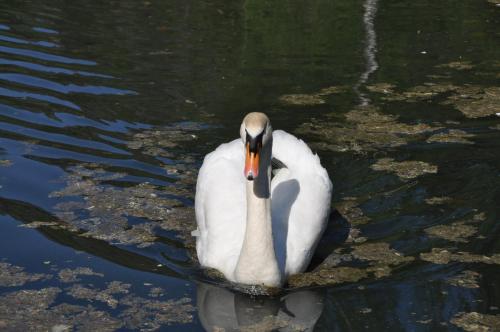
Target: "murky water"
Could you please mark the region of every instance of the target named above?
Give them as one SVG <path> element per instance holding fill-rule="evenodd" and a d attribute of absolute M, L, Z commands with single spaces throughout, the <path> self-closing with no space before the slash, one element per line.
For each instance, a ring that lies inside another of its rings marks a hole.
<path fill-rule="evenodd" d="M 54 1 L 50 3 L 5 0 L 0 5 L 0 330 L 9 330 L 222 330 L 283 330 L 354 331 L 361 330 L 456 331 L 500 328 L 500 290 L 499 286 L 500 150 L 500 8 L 496 0 L 437 1 L 313 1 L 308 3 L 151 1 Z M 251 296 L 235 291 L 213 274 L 198 269 L 190 233 L 194 226 L 193 200 L 196 174 L 205 154 L 221 143 L 236 138 L 242 116 L 249 111 L 266 111 L 276 128 L 287 130 L 306 140 L 320 156 L 334 183 L 334 215 L 309 272 L 291 278 L 288 289 L 272 296 Z"/>

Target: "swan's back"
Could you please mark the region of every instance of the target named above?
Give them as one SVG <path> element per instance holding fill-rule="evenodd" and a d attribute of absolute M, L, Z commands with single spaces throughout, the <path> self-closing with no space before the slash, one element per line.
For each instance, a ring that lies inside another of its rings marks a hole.
<path fill-rule="evenodd" d="M 281 130 L 273 131 L 273 157 L 281 161 L 287 168 L 280 170 L 273 179 L 271 184 L 272 194 L 272 207 L 273 235 L 275 239 L 278 264 L 283 267 L 286 276 L 301 272 L 307 268 L 321 236 L 326 226 L 329 217 L 332 185 L 327 172 L 321 165 L 319 159 L 303 141 Z"/>
<path fill-rule="evenodd" d="M 279 170 L 271 182 L 271 208 L 275 249 L 279 267 L 286 277 L 305 270 L 311 259 L 319 239 L 325 228 L 329 215 L 332 186 L 326 171 L 321 165 L 318 156 L 313 154 L 307 145 L 301 140 L 281 130 L 273 131 L 273 157 L 281 161 L 286 167 Z M 206 156 L 198 176 L 195 201 L 196 218 L 198 223 L 197 246 L 198 258 L 202 266 L 210 267 L 220 270 L 230 280 L 234 280 L 233 274 L 241 251 L 246 225 L 246 180 L 243 175 L 245 152 L 241 138 L 220 146 L 214 151 Z"/>

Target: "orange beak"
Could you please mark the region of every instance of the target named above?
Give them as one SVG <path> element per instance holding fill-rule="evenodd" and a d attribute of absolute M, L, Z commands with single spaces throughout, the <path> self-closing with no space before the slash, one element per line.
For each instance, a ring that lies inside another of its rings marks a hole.
<path fill-rule="evenodd" d="M 255 152 L 251 152 L 249 143 L 247 143 L 246 146 L 246 158 L 244 172 L 245 177 L 249 180 L 253 180 L 254 179 L 258 176 L 259 172 L 259 151 Z"/>

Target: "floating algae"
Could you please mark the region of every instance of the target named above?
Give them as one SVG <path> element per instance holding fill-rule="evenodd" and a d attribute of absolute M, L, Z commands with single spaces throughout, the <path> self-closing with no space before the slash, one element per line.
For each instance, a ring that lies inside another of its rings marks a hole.
<path fill-rule="evenodd" d="M 183 123 L 180 124 L 164 127 L 155 128 L 150 130 L 144 130 L 134 134 L 131 139 L 127 144 L 127 147 L 133 150 L 137 150 L 143 154 L 155 157 L 165 157 L 170 158 L 175 156 L 178 159 L 179 155 L 174 153 L 170 150 L 186 142 L 195 140 L 199 137 L 195 133 L 203 129 L 202 125 L 195 123 Z"/>
<path fill-rule="evenodd" d="M 74 284 L 64 289 L 53 287 L 44 288 L 37 290 L 23 290 L 7 293 L 0 296 L 0 330 L 13 331 L 88 331 L 92 330 L 101 331 L 114 331 L 121 328 L 153 331 L 159 329 L 166 324 L 191 322 L 194 309 L 189 298 L 183 298 L 176 300 L 161 301 L 151 298 L 163 295 L 163 290 L 158 287 L 153 288 L 149 298 L 138 297 L 130 292 L 131 285 L 120 281 L 109 281 L 104 289 L 97 288 L 92 285 Z M 0 268 L 0 286 L 22 286 L 25 282 L 50 279 L 45 275 L 27 275 L 21 267 L 14 267 L 9 264 L 1 263 Z M 64 269 L 59 272 L 59 281 L 64 283 L 79 281 L 78 275 L 97 276 L 103 276 L 86 268 Z M 54 305 L 59 295 L 70 296 L 80 301 L 86 301 L 90 303 L 85 306 L 62 303 Z M 95 302 L 102 302 L 117 312 L 113 316 L 106 312 L 97 310 L 91 305 Z"/>
<path fill-rule="evenodd" d="M 477 312 L 473 312 L 465 313 L 463 312 L 458 314 L 453 318 L 451 319 L 451 323 L 461 328 L 466 331 L 475 332 L 500 331 L 500 315 L 495 315 L 481 314 Z"/>
<path fill-rule="evenodd" d="M 70 169 L 71 173 L 65 177 L 67 186 L 61 190 L 52 193 L 50 197 L 60 197 L 73 196 L 82 197 L 83 201 L 68 201 L 60 203 L 55 206 L 56 214 L 60 219 L 68 224 L 70 229 L 83 231 L 83 236 L 99 239 L 115 244 L 125 244 L 143 247 L 152 245 L 157 238 L 154 231 L 158 227 L 179 232 L 187 239 L 189 233 L 194 227 L 194 219 L 189 211 L 193 209 L 183 206 L 180 200 L 172 198 L 171 188 L 163 188 L 147 183 L 140 183 L 136 185 L 123 188 L 108 185 L 104 182 L 124 176 L 122 174 L 110 173 L 93 165 L 81 165 Z M 134 217 L 148 220 L 143 222 L 130 226 L 127 217 Z"/>
<path fill-rule="evenodd" d="M 494 87 L 484 88 L 473 86 L 466 86 L 457 89 L 456 93 L 449 97 L 443 104 L 448 104 L 452 105 L 461 112 L 468 118 L 479 118 L 494 115 L 500 111 L 500 87 Z"/>
<path fill-rule="evenodd" d="M 367 271 L 361 268 L 347 267 L 320 267 L 320 268 L 312 272 L 301 273 L 290 276 L 288 282 L 291 287 L 305 287 L 313 285 L 317 285 L 321 286 L 326 285 L 332 285 L 346 283 L 354 283 L 369 276 Z"/>
<path fill-rule="evenodd" d="M 73 269 L 67 268 L 60 270 L 58 274 L 58 278 L 61 282 L 66 283 L 67 283 L 77 282 L 82 281 L 77 277 L 81 275 L 90 276 L 96 276 L 101 277 L 105 276 L 101 273 L 94 272 L 93 270 L 87 267 L 80 267 Z"/>
<path fill-rule="evenodd" d="M 398 162 L 391 158 L 381 158 L 376 163 L 371 166 L 372 169 L 378 171 L 386 171 L 396 173 L 396 175 L 402 179 L 412 179 L 425 174 L 432 174 L 437 173 L 439 167 L 420 161 L 408 161 Z"/>
<path fill-rule="evenodd" d="M 108 313 L 94 309 L 93 307 L 87 306 L 87 307 L 63 303 L 56 306 L 51 306 L 54 302 L 57 296 L 61 291 L 59 288 L 51 287 L 38 290 L 24 290 L 8 293 L 0 298 L 0 325 L 3 329 L 11 331 L 52 331 L 57 330 L 114 331 L 124 325 L 118 319 L 111 317 Z"/>
<path fill-rule="evenodd" d="M 452 198 L 450 197 L 443 196 L 441 197 L 434 197 L 426 198 L 425 201 L 427 204 L 432 205 L 440 205 L 448 203 L 452 201 Z"/>
<path fill-rule="evenodd" d="M 284 104 L 290 105 L 301 106 L 311 106 L 325 104 L 326 102 L 325 98 L 332 94 L 344 92 L 346 91 L 346 86 L 332 86 L 320 90 L 319 92 L 308 94 L 289 94 L 283 95 L 279 97 L 279 101 Z"/>
<path fill-rule="evenodd" d="M 474 289 L 475 288 L 479 288 L 478 281 L 481 275 L 477 272 L 469 270 L 466 270 L 453 277 L 446 280 L 447 283 L 457 287 L 461 287 Z"/>
<path fill-rule="evenodd" d="M 363 211 L 359 208 L 359 204 L 356 198 L 352 197 L 345 197 L 342 201 L 336 204 L 335 207 L 343 217 L 347 219 L 351 225 L 358 225 L 365 224 L 370 221 L 370 218 L 364 215 Z"/>
<path fill-rule="evenodd" d="M 466 85 L 460 86 L 449 84 L 424 83 L 423 85 L 416 86 L 402 93 L 388 93 L 382 98 L 389 101 L 401 101 L 414 102 L 418 101 L 429 100 L 439 95 L 446 93 L 450 94 L 446 100 L 440 103 L 447 105 L 452 105 L 461 112 L 468 118 L 476 118 L 490 116 L 500 112 L 500 87 L 484 87 L 472 85 Z"/>
<path fill-rule="evenodd" d="M 367 238 L 362 236 L 360 236 L 361 232 L 361 230 L 357 228 L 353 227 L 351 227 L 347 238 L 345 242 L 348 243 L 362 243 L 367 241 Z"/>
<path fill-rule="evenodd" d="M 465 221 L 460 221 L 447 225 L 438 225 L 425 229 L 425 232 L 431 236 L 447 240 L 449 241 L 466 243 L 468 238 L 476 234 L 477 234 L 477 227 L 472 225 L 468 225 Z"/>
<path fill-rule="evenodd" d="M 425 253 L 420 253 L 420 258 L 425 261 L 431 262 L 435 264 L 447 264 L 452 261 L 456 262 L 469 263 L 476 263 L 495 264 L 500 265 L 500 254 L 496 254 L 489 256 L 474 254 L 466 252 L 461 252 L 453 253 L 445 249 L 441 248 L 433 248 L 431 252 Z"/>
<path fill-rule="evenodd" d="M 323 97 L 317 94 L 287 94 L 289 95 L 284 95 L 279 98 L 280 101 L 285 104 L 292 105 L 308 106 L 325 104 L 325 101 Z"/>
<path fill-rule="evenodd" d="M 188 298 L 182 298 L 178 300 L 173 300 L 163 301 L 148 299 L 131 295 L 127 295 L 119 301 L 119 305 L 127 307 L 118 315 L 128 329 L 141 330 L 154 330 L 159 329 L 162 325 L 166 325 L 176 323 L 188 323 L 192 321 L 194 308 L 190 303 L 192 301 Z"/>
<path fill-rule="evenodd" d="M 395 86 L 389 83 L 376 83 L 378 84 L 369 85 L 366 87 L 369 91 L 373 92 L 386 94 L 390 94 L 394 93 L 394 90 Z"/>
<path fill-rule="evenodd" d="M 405 256 L 400 253 L 394 249 L 390 249 L 389 243 L 380 242 L 382 243 L 367 243 L 359 245 L 353 247 L 353 250 L 351 254 L 354 258 L 378 264 L 387 265 L 398 265 L 409 262 L 414 260 L 414 257 Z"/>
<path fill-rule="evenodd" d="M 8 263 L 4 262 L 0 262 L 0 287 L 7 287 L 22 286 L 27 283 L 42 280 L 50 279 L 53 276 L 45 274 L 29 273 L 25 272 L 23 267 L 12 265 Z"/>
<path fill-rule="evenodd" d="M 297 129 L 297 133 L 302 134 L 310 134 L 321 138 L 320 142 L 312 144 L 319 149 L 338 151 L 352 151 L 356 152 L 371 151 L 383 148 L 403 146 L 416 136 L 439 129 L 426 124 L 407 124 L 398 122 L 397 117 L 380 113 L 376 107 L 368 106 L 363 106 L 355 109 L 349 112 L 345 115 L 347 123 L 342 125 L 323 120 L 313 120 L 312 122 L 303 124 Z"/>
<path fill-rule="evenodd" d="M 393 267 L 413 261 L 414 257 L 403 255 L 394 249 L 390 248 L 388 243 L 364 243 L 353 247 L 354 249 L 351 254 L 353 258 L 364 261 L 368 261 L 370 266 L 366 271 L 374 273 L 376 278 L 384 277 L 390 275 Z"/>
<path fill-rule="evenodd" d="M 475 136 L 473 134 L 469 134 L 462 130 L 455 129 L 451 129 L 445 132 L 435 134 L 429 137 L 427 140 L 428 143 L 436 143 L 434 142 L 443 143 L 452 143 L 471 144 L 475 143 L 467 139 Z"/>
<path fill-rule="evenodd" d="M 148 295 L 149 295 L 149 297 L 155 298 L 160 297 L 165 295 L 165 290 L 163 288 L 159 287 L 152 287 Z"/>
<path fill-rule="evenodd" d="M 23 224 L 19 225 L 19 227 L 30 228 L 35 228 L 51 226 L 51 227 L 55 227 L 59 226 L 59 223 L 55 222 L 43 221 L 34 221 L 27 224 Z"/>
<path fill-rule="evenodd" d="M 75 284 L 67 290 L 67 294 L 77 299 L 83 299 L 91 302 L 94 301 L 98 301 L 106 303 L 110 308 L 115 309 L 119 302 L 113 296 L 113 294 L 125 294 L 129 293 L 129 289 L 131 285 L 117 281 L 113 281 L 108 283 L 108 287 L 104 290 L 96 289 L 84 286 L 79 284 Z"/>
<path fill-rule="evenodd" d="M 418 101 L 429 100 L 444 93 L 449 93 L 448 98 L 441 103 L 447 105 L 452 105 L 461 112 L 468 118 L 476 118 L 494 115 L 500 111 L 500 87 L 485 87 L 470 85 L 456 86 L 458 85 L 448 84 L 425 83 L 422 85 L 416 86 L 404 92 L 398 93 L 392 93 L 388 90 L 382 98 L 389 101 L 401 101 L 414 102 Z"/>
<path fill-rule="evenodd" d="M 470 61 L 453 61 L 448 63 L 435 66 L 438 68 L 447 68 L 459 70 L 469 70 L 474 68 L 474 64 L 473 66 Z"/>
<path fill-rule="evenodd" d="M 358 245 L 352 246 L 353 252 L 344 254 L 337 252 L 332 253 L 328 258 L 313 271 L 294 275 L 289 278 L 289 285 L 293 287 L 304 287 L 314 285 L 332 285 L 346 283 L 355 283 L 372 275 L 376 278 L 380 278 L 385 277 L 391 274 L 393 268 L 409 262 L 413 261 L 414 257 L 402 255 L 400 252 L 390 248 L 389 243 L 363 243 Z M 356 260 L 369 264 L 365 267 L 339 266 L 347 263 L 351 263 Z"/>
<path fill-rule="evenodd" d="M 423 85 L 419 85 L 411 88 L 406 91 L 399 93 L 392 93 L 384 95 L 382 99 L 389 101 L 398 101 L 415 102 L 420 101 L 429 100 L 442 93 L 453 91 L 457 89 L 457 87 L 451 84 L 425 83 Z"/>

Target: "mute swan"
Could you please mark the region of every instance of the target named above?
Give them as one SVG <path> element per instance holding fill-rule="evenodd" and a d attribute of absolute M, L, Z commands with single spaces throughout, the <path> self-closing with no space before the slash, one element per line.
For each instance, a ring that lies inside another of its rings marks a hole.
<path fill-rule="evenodd" d="M 206 156 L 198 175 L 195 200 L 195 211 L 198 228 L 195 232 L 197 253 L 201 266 L 219 269 L 229 281 L 245 284 L 280 287 L 290 275 L 302 272 L 307 268 L 319 240 L 326 226 L 329 217 L 332 185 L 326 170 L 321 165 L 319 159 L 303 141 L 281 130 L 273 131 L 268 117 L 262 113 L 254 112 L 246 115 L 240 127 L 240 138 L 222 145 Z M 272 161 L 276 160 L 281 167 L 271 180 Z"/>

